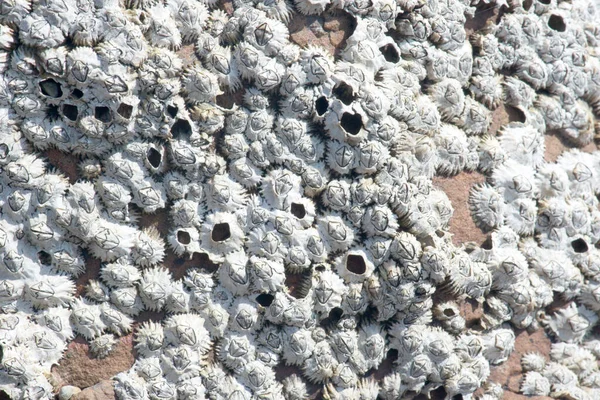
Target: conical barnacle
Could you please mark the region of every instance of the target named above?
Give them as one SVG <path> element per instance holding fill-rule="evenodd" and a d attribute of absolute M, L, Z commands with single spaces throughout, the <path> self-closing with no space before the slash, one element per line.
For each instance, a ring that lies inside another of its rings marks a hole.
<path fill-rule="evenodd" d="M 546 360 L 541 354 L 537 353 L 528 353 L 522 356 L 521 365 L 524 371 L 528 372 L 531 371 L 539 372 L 541 373 L 544 369 L 546 364 Z"/>
<path fill-rule="evenodd" d="M 438 173 L 445 175 L 452 175 L 456 174 L 465 168 L 467 161 L 468 144 L 465 133 L 452 125 L 446 124 L 442 124 L 440 131 L 435 137 L 435 142 L 438 148 L 437 167 Z"/>
<path fill-rule="evenodd" d="M 146 308 L 150 310 L 160 311 L 164 307 L 171 289 L 171 276 L 168 270 L 162 267 L 154 267 L 145 270 L 139 283 L 138 288 L 140 292 L 140 296 Z"/>
<path fill-rule="evenodd" d="M 355 241 L 355 235 L 353 230 L 341 216 L 335 214 L 331 214 L 323 218 L 317 217 L 318 230 L 322 238 L 326 251 L 341 251 L 349 249 Z"/>
<path fill-rule="evenodd" d="M 29 300 L 34 307 L 41 308 L 65 306 L 72 301 L 75 291 L 75 287 L 73 282 L 69 277 L 60 275 L 42 275 L 36 279 L 26 280 L 23 292 L 25 299 Z"/>
<path fill-rule="evenodd" d="M 520 164 L 512 160 L 508 160 L 504 164 L 495 169 L 492 175 L 493 184 L 498 189 L 503 191 L 504 197 L 508 204 L 519 198 L 526 198 L 536 197 L 538 189 L 534 178 L 533 171 L 522 168 Z"/>
<path fill-rule="evenodd" d="M 435 103 L 443 119 L 447 121 L 459 116 L 462 112 L 464 108 L 465 97 L 459 82 L 453 79 L 445 79 L 438 82 L 429 87 L 428 90 L 429 95 Z"/>
<path fill-rule="evenodd" d="M 77 299 L 72 304 L 72 311 L 70 319 L 73 326 L 74 331 L 88 339 L 91 339 L 100 335 L 106 327 L 101 318 L 101 311 L 100 306 L 85 303 Z"/>
<path fill-rule="evenodd" d="M 498 227 L 503 224 L 505 204 L 501 194 L 494 188 L 486 184 L 480 184 L 482 185 L 475 186 L 471 189 L 469 199 L 469 205 L 472 217 L 476 225 L 482 229 L 488 231 Z"/>
<path fill-rule="evenodd" d="M 86 296 L 87 298 L 96 302 L 101 303 L 109 300 L 109 289 L 105 285 L 100 282 L 96 280 L 90 280 L 86 288 Z"/>
<path fill-rule="evenodd" d="M 104 358 L 108 356 L 113 349 L 114 345 L 116 344 L 116 340 L 112 334 L 104 334 L 93 339 L 90 343 L 90 352 L 97 358 Z"/>
<path fill-rule="evenodd" d="M 557 311 L 553 316 L 547 318 L 544 322 L 551 333 L 562 341 L 569 342 L 580 343 L 598 319 L 595 313 L 582 306 L 577 307 L 575 303 L 571 303 L 568 308 Z"/>
<path fill-rule="evenodd" d="M 438 304 L 433 308 L 433 315 L 437 320 L 441 322 L 442 326 L 448 331 L 452 333 L 458 333 L 463 331 L 465 326 L 465 322 L 464 318 L 460 315 L 460 311 L 457 304 L 454 302 L 451 301 Z"/>

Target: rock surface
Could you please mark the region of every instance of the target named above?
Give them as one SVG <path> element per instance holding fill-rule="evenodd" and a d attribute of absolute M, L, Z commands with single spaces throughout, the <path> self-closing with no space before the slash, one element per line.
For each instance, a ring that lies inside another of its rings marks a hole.
<path fill-rule="evenodd" d="M 113 387 L 113 384 L 111 380 L 103 380 L 97 384 L 86 389 L 71 398 L 71 400 L 103 400 L 114 399 L 115 395 Z"/>

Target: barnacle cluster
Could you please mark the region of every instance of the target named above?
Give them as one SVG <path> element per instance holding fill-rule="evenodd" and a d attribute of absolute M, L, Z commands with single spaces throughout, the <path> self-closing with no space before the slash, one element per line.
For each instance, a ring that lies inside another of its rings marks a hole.
<path fill-rule="evenodd" d="M 592 358 L 579 347 L 597 322 L 600 305 L 600 216 L 596 194 L 600 191 L 600 155 L 570 149 L 553 162 L 544 161 L 544 133 L 555 132 L 574 146 L 587 146 L 595 137 L 595 113 L 600 112 L 600 60 L 595 56 L 599 32 L 594 5 L 585 0 L 498 4 L 505 11 L 497 22 L 468 35 L 464 25 L 482 5 L 458 0 L 296 0 L 234 1 L 227 12 L 214 0 L 123 1 L 5 0 L 0 5 L 0 344 L 2 348 L 0 388 L 14 398 L 51 398 L 53 389 L 46 376 L 76 333 L 89 340 L 91 354 L 102 359 L 111 353 L 117 337 L 129 333 L 143 310 L 165 314 L 164 320 L 137 323 L 134 332 L 137 362 L 113 379 L 119 399 L 306 399 L 310 385 L 319 385 L 326 399 L 395 399 L 443 388 L 447 396 L 467 398 L 484 385 L 483 399 L 500 399 L 503 390 L 487 381 L 491 366 L 506 361 L 514 347 L 514 329 L 543 326 L 558 342 L 552 355 L 556 369 L 533 357 L 522 389 L 527 394 L 558 392 L 579 398 L 593 398 L 596 378 L 571 357 Z M 432 177 L 478 170 L 487 182 L 472 189 L 469 202 L 475 224 L 492 235 L 486 248 L 453 244 L 448 224 L 454 210 L 446 194 L 432 184 Z M 290 40 L 287 24 L 295 13 L 317 15 L 334 11 L 354 20 L 355 27 L 336 57 L 317 45 L 301 47 Z M 190 268 L 176 281 L 163 263 L 167 250 L 185 258 L 203 252 L 219 269 Z M 70 181 L 46 165 L 43 156 L 50 148 L 79 158 L 79 180 Z M 468 328 L 457 303 L 467 298 L 483 303 L 486 311 L 478 326 Z M 84 272 L 90 256 L 101 260 L 100 272 L 77 297 L 74 279 Z M 168 233 L 142 227 L 140 214 L 169 213 Z M 522 118 L 492 133 L 492 114 L 501 105 Z M 556 292 L 570 304 L 548 316 L 544 312 Z M 369 377 L 393 353 L 393 366 L 379 382 Z M 296 366 L 297 373 L 278 380 L 275 372 L 281 364 Z M 286 282 L 292 274 L 300 282 L 292 291 Z M 195 49 L 190 58 L 177 51 L 183 47 Z M 223 98 L 236 98 L 232 107 L 224 107 Z"/>

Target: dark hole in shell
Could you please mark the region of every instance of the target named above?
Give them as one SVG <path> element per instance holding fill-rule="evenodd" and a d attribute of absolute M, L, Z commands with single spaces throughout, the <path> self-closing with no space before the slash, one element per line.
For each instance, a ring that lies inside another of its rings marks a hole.
<path fill-rule="evenodd" d="M 400 61 L 400 56 L 394 46 L 390 44 L 387 44 L 379 48 L 380 51 L 384 57 L 386 61 L 393 63 L 398 63 L 399 59 Z"/>
<path fill-rule="evenodd" d="M 344 82 L 340 82 L 339 84 L 335 86 L 332 92 L 343 104 L 350 105 L 357 97 L 354 95 L 352 87 Z"/>
<path fill-rule="evenodd" d="M 51 265 L 51 263 L 52 259 L 50 254 L 44 251 L 39 251 L 37 254 L 39 262 L 43 265 L 47 266 Z"/>
<path fill-rule="evenodd" d="M 342 317 L 344 313 L 342 309 L 338 307 L 334 307 L 329 313 L 327 317 L 321 321 L 320 325 L 323 327 L 329 327 L 334 326 L 339 322 Z"/>
<path fill-rule="evenodd" d="M 303 219 L 306 215 L 306 211 L 304 205 L 299 203 L 292 203 L 291 206 L 291 212 L 295 217 L 299 219 Z"/>
<path fill-rule="evenodd" d="M 352 114 L 345 112 L 342 116 L 340 123 L 342 128 L 349 134 L 355 136 L 361 131 L 362 127 L 362 117 L 358 114 Z"/>
<path fill-rule="evenodd" d="M 191 242 L 191 238 L 188 232 L 184 231 L 178 231 L 177 234 L 177 238 L 178 242 L 184 245 L 186 245 L 190 243 Z"/>
<path fill-rule="evenodd" d="M 109 108 L 104 106 L 96 106 L 94 110 L 94 117 L 98 120 L 104 123 L 110 123 L 112 119 L 111 113 Z"/>
<path fill-rule="evenodd" d="M 152 147 L 147 151 L 147 159 L 150 164 L 153 168 L 157 168 L 160 166 L 162 159 L 162 155 L 159 151 Z"/>
<path fill-rule="evenodd" d="M 559 32 L 564 32 L 566 29 L 566 25 L 563 19 L 560 15 L 559 15 L 554 14 L 549 17 L 548 22 L 548 27 L 552 29 Z"/>
<path fill-rule="evenodd" d="M 346 266 L 347 270 L 355 274 L 360 275 L 364 274 L 366 271 L 366 263 L 363 257 L 360 255 L 348 254 L 346 262 Z"/>
<path fill-rule="evenodd" d="M 77 99 L 81 99 L 83 97 L 84 93 L 79 89 L 74 89 L 71 93 L 71 97 Z"/>
<path fill-rule="evenodd" d="M 269 307 L 273 301 L 275 297 L 271 294 L 267 293 L 262 293 L 256 297 L 256 301 L 262 306 L 265 307 Z"/>
<path fill-rule="evenodd" d="M 166 110 L 168 115 L 172 118 L 175 118 L 178 112 L 178 108 L 175 106 L 168 105 Z"/>
<path fill-rule="evenodd" d="M 189 121 L 182 119 L 178 119 L 171 128 L 171 134 L 174 139 L 185 139 L 190 137 L 192 133 L 192 129 Z"/>
<path fill-rule="evenodd" d="M 221 242 L 226 240 L 230 238 L 231 236 L 230 227 L 228 223 L 220 223 L 214 225 L 211 235 L 212 240 L 216 242 Z"/>
<path fill-rule="evenodd" d="M 57 82 L 53 79 L 50 78 L 39 82 L 40 91 L 44 95 L 48 97 L 55 98 L 60 98 L 63 94 L 61 84 Z"/>
<path fill-rule="evenodd" d="M 78 110 L 77 106 L 69 104 L 64 104 L 62 108 L 62 112 L 65 117 L 72 121 L 76 121 L 78 117 Z"/>
<path fill-rule="evenodd" d="M 443 314 L 448 317 L 454 317 L 456 315 L 455 311 L 451 308 L 447 308 L 443 310 Z"/>
<path fill-rule="evenodd" d="M 575 253 L 584 253 L 588 251 L 588 245 L 587 243 L 584 239 L 580 238 L 571 242 L 571 245 Z"/>
<path fill-rule="evenodd" d="M 519 122 L 523 122 L 523 124 L 526 120 L 526 116 L 524 112 L 519 108 L 514 107 L 507 105 L 505 105 L 505 109 L 508 115 L 510 123 L 514 121 Z"/>
<path fill-rule="evenodd" d="M 318 115 L 320 116 L 324 115 L 328 108 L 329 104 L 328 99 L 324 96 L 320 96 L 315 102 L 315 109 Z"/>
<path fill-rule="evenodd" d="M 132 118 L 131 117 L 133 113 L 133 106 L 130 105 L 125 103 L 121 103 L 117 109 L 117 113 L 122 117 L 126 119 Z"/>

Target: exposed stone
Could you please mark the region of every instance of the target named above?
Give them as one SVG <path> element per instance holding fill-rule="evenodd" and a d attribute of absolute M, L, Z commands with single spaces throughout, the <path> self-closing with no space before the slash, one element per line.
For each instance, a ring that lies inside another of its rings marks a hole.
<path fill-rule="evenodd" d="M 95 385 L 85 389 L 71 398 L 73 400 L 103 400 L 114 399 L 115 395 L 113 386 L 113 382 L 110 380 L 103 380 Z"/>
<path fill-rule="evenodd" d="M 72 398 L 74 396 L 81 392 L 81 389 L 75 386 L 67 385 L 68 386 L 63 386 L 60 390 L 58 394 L 58 400 L 68 400 Z"/>

